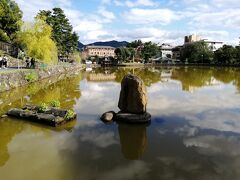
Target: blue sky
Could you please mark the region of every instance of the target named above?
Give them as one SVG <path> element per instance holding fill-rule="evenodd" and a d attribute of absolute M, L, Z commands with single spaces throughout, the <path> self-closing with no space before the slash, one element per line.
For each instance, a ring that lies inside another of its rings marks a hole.
<path fill-rule="evenodd" d="M 184 35 L 195 33 L 206 39 L 218 41 L 222 41 L 228 44 L 238 44 L 240 35 L 240 4 L 239 0 L 43 0 L 39 1 L 33 0 L 16 0 L 23 12 L 25 21 L 32 21 L 37 12 L 42 9 L 50 9 L 54 7 L 59 7 L 63 8 L 67 16 L 70 20 L 75 30 L 80 36 L 80 41 L 84 43 L 89 43 L 97 41 L 120 40 L 124 40 L 131 41 L 135 39 L 141 39 L 144 41 L 153 41 L 159 43 L 170 43 L 174 45 L 182 44 Z"/>

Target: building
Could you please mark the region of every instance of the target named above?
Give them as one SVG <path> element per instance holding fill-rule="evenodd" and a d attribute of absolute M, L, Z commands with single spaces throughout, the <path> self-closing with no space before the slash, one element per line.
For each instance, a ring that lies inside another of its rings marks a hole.
<path fill-rule="evenodd" d="M 212 51 L 215 51 L 222 47 L 223 47 L 223 42 L 212 41 L 204 40 L 203 40 L 208 46 Z"/>
<path fill-rule="evenodd" d="M 186 36 L 185 35 L 184 41 L 184 45 L 190 44 L 193 43 L 202 41 L 205 42 L 212 51 L 216 51 L 217 50 L 223 46 L 223 42 L 217 41 L 210 41 L 206 39 L 201 39 L 201 37 L 195 34 L 192 35 Z"/>
<path fill-rule="evenodd" d="M 184 44 L 187 44 L 197 42 L 201 40 L 200 36 L 199 36 L 195 34 L 191 34 L 193 35 L 185 36 L 184 40 Z"/>
<path fill-rule="evenodd" d="M 114 47 L 106 46 L 87 46 L 84 50 L 84 52 L 83 52 L 85 56 L 85 57 L 90 58 L 88 57 L 93 57 L 97 56 L 101 58 L 106 57 L 115 57 L 115 49 Z"/>
<path fill-rule="evenodd" d="M 173 54 L 172 49 L 174 48 L 169 44 L 164 43 L 160 46 L 161 52 L 161 57 L 164 58 L 172 58 Z"/>

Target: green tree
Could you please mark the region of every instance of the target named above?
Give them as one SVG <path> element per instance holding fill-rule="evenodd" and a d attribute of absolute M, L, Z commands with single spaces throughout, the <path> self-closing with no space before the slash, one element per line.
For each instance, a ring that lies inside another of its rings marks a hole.
<path fill-rule="evenodd" d="M 142 41 L 140 40 L 136 40 L 132 42 L 131 42 L 126 46 L 129 48 L 138 48 L 138 47 L 143 45 Z"/>
<path fill-rule="evenodd" d="M 22 22 L 22 12 L 19 8 L 16 2 L 11 0 L 0 0 L 0 40 L 5 41 L 9 41 L 14 39 L 16 34 L 20 29 Z"/>
<path fill-rule="evenodd" d="M 116 53 L 117 58 L 120 63 L 125 62 L 128 60 L 131 55 L 130 51 L 127 49 L 129 48 L 121 47 L 119 49 L 118 47 L 115 51 L 115 55 Z"/>
<path fill-rule="evenodd" d="M 181 60 L 184 61 L 187 59 L 189 63 L 210 63 L 213 59 L 213 53 L 208 46 L 204 41 L 201 41 L 197 42 L 185 45 L 182 50 L 181 53 Z"/>
<path fill-rule="evenodd" d="M 239 55 L 240 55 L 239 51 L 239 47 L 234 48 L 233 46 L 228 45 L 224 45 L 224 46 L 216 51 L 215 50 L 214 57 L 215 62 L 219 63 L 220 64 L 236 64 L 240 62 L 239 59 Z"/>
<path fill-rule="evenodd" d="M 59 54 L 66 56 L 67 56 L 71 53 L 73 53 L 76 49 L 77 51 L 78 43 L 78 39 L 79 39 L 78 35 L 74 32 L 73 31 L 72 33 L 73 29 L 69 21 L 69 20 L 64 13 L 64 11 L 60 8 L 53 8 L 53 10 L 51 11 L 47 11 L 43 10 L 39 12 L 38 16 L 42 17 L 46 17 L 46 22 L 52 27 L 53 31 L 52 37 L 56 43 L 57 45 Z"/>
<path fill-rule="evenodd" d="M 35 22 L 33 25 L 25 24 L 22 31 L 18 35 L 18 39 L 28 56 L 38 59 L 40 62 L 49 64 L 53 64 L 57 62 L 57 48 L 55 42 L 51 39 L 52 33 L 52 28 L 45 21 L 38 17 L 39 18 L 35 18 Z"/>
<path fill-rule="evenodd" d="M 149 62 L 149 59 L 155 56 L 160 52 L 160 48 L 156 45 L 158 44 L 152 43 L 151 41 L 149 42 L 144 43 L 144 46 L 141 52 L 142 56 L 142 58 L 146 61 L 144 62 Z"/>

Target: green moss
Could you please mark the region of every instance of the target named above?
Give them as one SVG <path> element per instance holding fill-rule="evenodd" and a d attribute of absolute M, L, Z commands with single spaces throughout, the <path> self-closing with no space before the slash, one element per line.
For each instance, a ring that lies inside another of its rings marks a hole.
<path fill-rule="evenodd" d="M 57 100 L 53 100 L 49 103 L 51 107 L 58 107 L 56 108 L 60 107 L 60 102 Z"/>
<path fill-rule="evenodd" d="M 41 103 L 39 107 L 38 108 L 38 112 L 42 113 L 46 111 L 48 108 L 47 104 L 45 103 Z"/>
<path fill-rule="evenodd" d="M 25 80 L 27 80 L 29 82 L 34 82 L 38 80 L 38 76 L 36 72 L 34 71 L 31 72 L 26 74 L 25 76 Z"/>
<path fill-rule="evenodd" d="M 73 119 L 74 117 L 75 119 L 76 113 L 72 110 L 68 110 L 64 118 L 64 119 L 69 120 Z"/>

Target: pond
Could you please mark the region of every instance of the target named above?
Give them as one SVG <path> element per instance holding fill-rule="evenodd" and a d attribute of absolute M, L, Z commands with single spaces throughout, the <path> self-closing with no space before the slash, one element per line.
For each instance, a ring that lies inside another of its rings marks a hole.
<path fill-rule="evenodd" d="M 88 68 L 76 76 L 55 82 L 48 80 L 0 94 L 0 114 L 5 113 L 10 107 L 21 107 L 28 103 L 38 104 L 42 102 L 48 102 L 54 99 L 60 100 L 62 108 L 73 108 L 77 113 L 77 120 L 58 128 L 51 128 L 26 121 L 7 118 L 0 119 L 0 179 L 7 180 L 40 180 L 44 179 L 59 180 L 126 180 L 139 179 L 143 180 L 166 179 L 229 180 L 240 180 L 240 70 L 235 68 L 228 68 L 166 67 L 164 68 L 124 68 L 92 69 Z M 120 83 L 123 76 L 130 72 L 141 77 L 147 86 L 148 96 L 148 111 L 152 116 L 152 124 L 135 126 L 115 123 L 107 125 L 100 121 L 99 117 L 103 113 L 110 110 L 118 111 L 117 107 L 120 90 Z"/>

